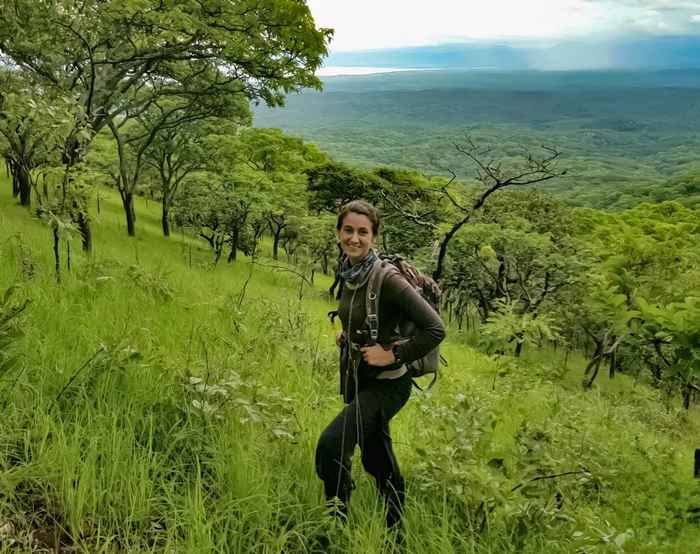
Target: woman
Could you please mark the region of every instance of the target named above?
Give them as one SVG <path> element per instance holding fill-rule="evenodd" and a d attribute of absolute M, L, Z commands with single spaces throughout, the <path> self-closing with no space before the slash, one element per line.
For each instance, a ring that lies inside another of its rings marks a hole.
<path fill-rule="evenodd" d="M 386 525 L 393 528 L 401 519 L 405 487 L 394 453 L 388 423 L 404 405 L 410 396 L 412 381 L 405 364 L 422 357 L 437 346 L 445 336 L 444 326 L 438 314 L 398 272 L 392 272 L 383 280 L 378 310 L 379 331 L 377 343 L 372 345 L 368 338 L 366 315 L 366 289 L 369 276 L 378 258 L 372 247 L 380 229 L 379 211 L 366 201 L 357 200 L 344 205 L 338 215 L 336 230 L 338 239 L 346 258 L 341 270 L 343 285 L 338 310 L 343 329 L 335 339 L 346 355 L 341 357 L 341 389 L 348 404 L 321 434 L 316 451 L 316 470 L 324 485 L 326 499 L 339 499 L 341 514 L 346 514 L 352 487 L 351 460 L 356 445 L 360 445 L 362 465 L 374 478 L 387 507 Z M 404 317 L 416 325 L 415 335 L 395 346 L 397 325 Z"/>

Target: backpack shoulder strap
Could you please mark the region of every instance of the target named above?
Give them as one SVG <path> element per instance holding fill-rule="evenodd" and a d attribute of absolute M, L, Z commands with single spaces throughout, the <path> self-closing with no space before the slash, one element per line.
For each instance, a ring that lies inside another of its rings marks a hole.
<path fill-rule="evenodd" d="M 433 376 L 431 381 L 428 386 L 424 389 L 412 378 L 411 379 L 412 384 L 419 390 L 422 392 L 428 391 L 432 389 L 437 379 L 438 375 L 437 371 L 435 371 L 434 373 L 433 371 Z"/>
<path fill-rule="evenodd" d="M 378 319 L 378 309 L 383 282 L 387 275 L 392 271 L 393 265 L 387 261 L 381 260 L 374 264 L 368 280 L 366 299 L 366 309 L 367 323 L 369 330 L 371 345 L 375 344 L 378 339 L 379 322 Z"/>

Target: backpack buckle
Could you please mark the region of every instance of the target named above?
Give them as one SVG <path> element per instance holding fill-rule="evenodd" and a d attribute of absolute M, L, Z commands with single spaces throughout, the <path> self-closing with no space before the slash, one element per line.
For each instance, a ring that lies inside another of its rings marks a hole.
<path fill-rule="evenodd" d="M 370 335 L 371 341 L 377 341 L 378 337 L 378 318 L 377 314 L 369 314 L 367 317 L 368 324 Z"/>

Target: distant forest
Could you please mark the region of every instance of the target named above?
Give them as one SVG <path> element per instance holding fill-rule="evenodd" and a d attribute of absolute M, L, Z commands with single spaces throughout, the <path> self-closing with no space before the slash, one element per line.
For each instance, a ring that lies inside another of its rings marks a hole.
<path fill-rule="evenodd" d="M 363 76 L 326 78 L 324 91 L 288 96 L 286 108 L 255 110 L 255 126 L 281 128 L 316 143 L 336 159 L 366 166 L 388 165 L 415 169 L 431 175 L 454 171 L 462 179 L 473 177 L 473 169 L 453 146 L 467 132 L 482 144 L 496 147 L 500 159 L 539 144 L 555 146 L 563 152 L 563 164 L 569 169 L 567 177 L 547 185 L 547 189 L 574 205 L 613 209 L 627 208 L 644 201 L 657 202 L 674 198 L 692 206 L 700 202 L 700 70 L 670 70 L 651 72 L 505 72 L 421 71 Z"/>

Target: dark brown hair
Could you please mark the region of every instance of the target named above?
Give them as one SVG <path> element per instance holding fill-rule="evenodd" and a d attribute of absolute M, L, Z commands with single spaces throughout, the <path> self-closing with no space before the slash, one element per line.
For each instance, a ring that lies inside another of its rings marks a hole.
<path fill-rule="evenodd" d="M 343 205 L 338 213 L 336 229 L 340 231 L 345 217 L 350 212 L 364 215 L 369 219 L 372 224 L 373 235 L 378 236 L 381 224 L 381 218 L 379 210 L 367 201 L 363 200 L 354 200 Z"/>

